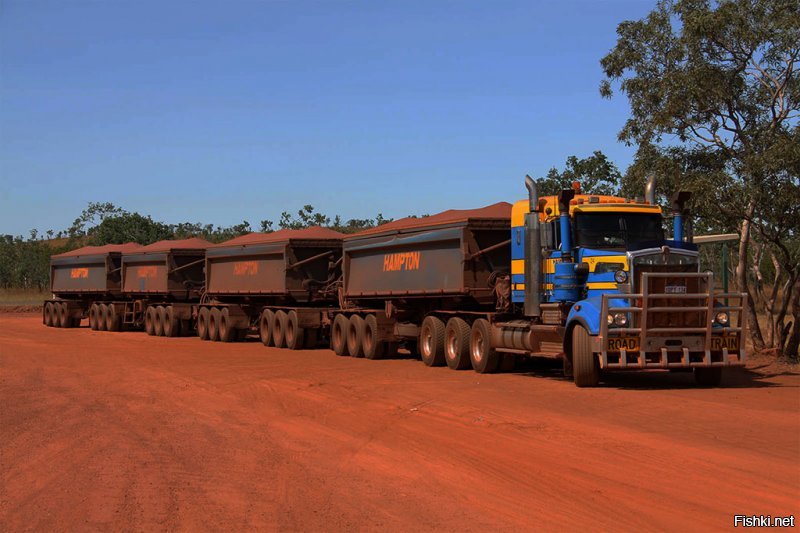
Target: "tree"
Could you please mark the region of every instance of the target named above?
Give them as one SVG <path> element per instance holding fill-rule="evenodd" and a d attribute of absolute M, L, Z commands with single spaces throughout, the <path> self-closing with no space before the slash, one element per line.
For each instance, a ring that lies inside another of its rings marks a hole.
<path fill-rule="evenodd" d="M 137 213 L 129 213 L 122 211 L 118 214 L 105 218 L 96 226 L 88 230 L 89 243 L 93 245 L 118 244 L 129 242 L 135 242 L 141 244 L 149 244 L 156 241 L 171 238 L 174 234 L 170 227 L 163 223 L 154 221 L 150 216 L 144 216 Z"/>
<path fill-rule="evenodd" d="M 689 153 L 714 159 L 724 169 L 714 177 L 723 190 L 701 187 L 694 205 L 703 203 L 714 206 L 727 220 L 739 219 L 740 240 L 736 276 L 739 289 L 753 297 L 748 272 L 751 256 L 750 244 L 755 235 L 777 251 L 776 258 L 781 264 L 781 285 L 787 287 L 785 297 L 789 301 L 800 274 L 793 254 L 785 252 L 798 237 L 797 218 L 788 224 L 770 208 L 776 195 L 796 206 L 800 201 L 800 155 L 798 122 L 800 118 L 800 81 L 796 69 L 800 51 L 800 0 L 755 1 L 751 0 L 661 0 L 650 14 L 640 21 L 625 21 L 619 25 L 617 45 L 600 61 L 606 77 L 600 88 L 602 96 L 612 97 L 614 84 L 627 96 L 632 112 L 619 134 L 620 141 L 638 145 L 644 161 L 655 151 L 668 156 L 670 148 L 677 147 Z M 756 349 L 767 346 L 752 305 L 748 321 Z M 785 351 L 787 335 L 778 334 L 773 345 Z M 800 317 L 794 317 L 795 332 Z"/>
<path fill-rule="evenodd" d="M 384 218 L 382 214 L 378 214 L 375 219 L 349 219 L 345 222 L 342 217 L 337 215 L 332 218 L 322 213 L 316 211 L 312 205 L 306 205 L 297 212 L 297 216 L 293 216 L 288 212 L 283 212 L 279 224 L 280 229 L 300 229 L 315 226 L 319 226 L 328 227 L 342 233 L 354 233 L 392 221 L 393 220 Z M 263 221 L 269 223 L 271 228 L 271 221 Z"/>
<path fill-rule="evenodd" d="M 100 223 L 108 217 L 122 214 L 124 211 L 111 203 L 107 203 L 90 202 L 78 218 L 76 218 L 72 225 L 68 230 L 68 234 L 71 239 L 79 238 L 86 235 L 88 226 L 90 227 Z"/>
<path fill-rule="evenodd" d="M 600 151 L 595 151 L 590 157 L 580 159 L 574 155 L 567 158 L 564 170 L 560 171 L 554 167 L 549 170 L 546 176 L 538 180 L 539 190 L 539 195 L 557 195 L 561 190 L 571 188 L 573 182 L 578 181 L 581 185 L 581 191 L 586 194 L 613 195 L 619 190 L 622 176 L 616 165 L 612 162 Z"/>

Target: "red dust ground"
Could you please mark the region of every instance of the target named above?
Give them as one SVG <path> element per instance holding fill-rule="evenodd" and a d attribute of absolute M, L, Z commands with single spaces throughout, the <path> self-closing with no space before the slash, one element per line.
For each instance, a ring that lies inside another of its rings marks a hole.
<path fill-rule="evenodd" d="M 266 348 L 256 342 L 225 345 L 188 338 L 153 338 L 137 332 L 115 333 L 45 328 L 35 314 L 0 314 L 0 530 L 161 530 L 188 529 L 373 530 L 598 529 L 732 528 L 734 514 L 798 515 L 800 504 L 800 376 L 789 372 L 752 369 L 730 376 L 724 389 L 695 389 L 690 375 L 657 373 L 616 375 L 600 388 L 579 390 L 546 366 L 532 366 L 518 373 L 487 376 L 427 367 L 411 358 L 385 361 L 339 358 L 328 350 L 294 352 Z"/>

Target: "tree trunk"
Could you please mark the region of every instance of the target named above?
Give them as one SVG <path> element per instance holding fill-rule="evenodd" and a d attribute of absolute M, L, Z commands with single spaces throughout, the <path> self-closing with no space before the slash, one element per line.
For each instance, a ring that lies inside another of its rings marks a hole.
<path fill-rule="evenodd" d="M 795 360 L 797 360 L 800 355 L 800 278 L 798 278 L 793 288 L 792 309 L 792 315 L 793 321 L 791 334 L 789 336 L 785 351 L 785 355 Z"/>
<path fill-rule="evenodd" d="M 754 349 L 758 351 L 764 350 L 764 342 L 762 333 L 757 318 L 755 307 L 756 302 L 752 295 L 749 287 L 747 275 L 748 259 L 748 251 L 750 239 L 751 222 L 755 209 L 755 202 L 750 200 L 747 207 L 747 211 L 742 223 L 739 243 L 738 262 L 736 273 L 737 284 L 740 292 L 746 293 L 750 301 L 747 314 L 748 325 Z"/>

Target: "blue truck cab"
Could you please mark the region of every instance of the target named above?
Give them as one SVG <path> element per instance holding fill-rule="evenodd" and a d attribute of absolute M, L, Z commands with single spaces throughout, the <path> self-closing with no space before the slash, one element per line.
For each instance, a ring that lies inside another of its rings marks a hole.
<path fill-rule="evenodd" d="M 666 238 L 662 210 L 655 202 L 653 180 L 648 181 L 645 198 L 635 199 L 581 193 L 579 183 L 557 195 L 538 197 L 536 182 L 527 178 L 529 198 L 515 203 L 512 210 L 510 299 L 518 319 L 496 320 L 498 351 L 524 352 L 533 355 L 563 357 L 565 372 L 571 373 L 577 386 L 594 386 L 604 370 L 693 368 L 698 384 L 712 386 L 720 382 L 723 367 L 744 365 L 744 308 L 747 299 L 740 293 L 715 294 L 713 273 L 699 271 L 699 252 L 683 228 L 689 214 L 686 206 L 691 194 L 682 191 L 672 196 L 673 238 Z"/>

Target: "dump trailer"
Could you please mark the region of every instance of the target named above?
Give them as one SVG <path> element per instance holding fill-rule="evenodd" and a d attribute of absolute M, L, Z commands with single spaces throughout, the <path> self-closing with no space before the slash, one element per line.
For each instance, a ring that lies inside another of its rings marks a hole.
<path fill-rule="evenodd" d="M 580 386 L 593 386 L 599 382 L 602 372 L 612 370 L 651 369 L 693 370 L 698 384 L 711 386 L 719 383 L 724 368 L 745 365 L 746 294 L 715 292 L 713 273 L 699 271 L 699 254 L 687 228 L 689 192 L 680 190 L 672 198 L 673 238 L 665 238 L 661 208 L 655 204 L 654 179 L 648 180 L 644 197 L 633 199 L 581 193 L 579 183 L 555 196 L 539 197 L 536 182 L 527 177 L 528 199 L 515 204 L 512 213 L 512 260 L 511 297 L 514 316 L 494 316 L 491 324 L 491 353 L 495 361 L 500 353 L 562 358 L 565 371 Z"/>
<path fill-rule="evenodd" d="M 43 321 L 45 325 L 53 327 L 77 327 L 82 319 L 88 316 L 91 305 L 96 300 L 109 300 L 122 298 L 121 283 L 121 264 L 122 254 L 140 248 L 140 244 L 132 243 L 98 246 L 87 246 L 51 257 L 50 272 L 50 288 L 54 298 L 43 302 Z"/>
<path fill-rule="evenodd" d="M 204 272 L 205 250 L 211 243 L 198 237 L 179 240 L 164 240 L 123 253 L 121 264 L 121 292 L 125 299 L 113 301 L 95 301 L 90 308 L 89 321 L 91 329 L 119 329 L 119 326 L 143 327 L 148 334 L 171 337 L 189 333 L 193 328 L 192 318 L 193 304 L 199 303 L 205 281 Z"/>
<path fill-rule="evenodd" d="M 402 219 L 346 237 L 343 248 L 342 306 L 332 317 L 331 344 L 336 354 L 377 358 L 393 353 L 401 343 L 414 352 L 418 349 L 423 361 L 432 366 L 447 364 L 457 369 L 469 364 L 467 353 L 469 322 L 489 326 L 488 318 L 495 313 L 509 311 L 508 289 L 510 258 L 509 239 L 511 204 L 498 203 L 483 208 L 468 210 L 451 210 L 427 217 Z M 448 342 L 455 348 L 446 357 L 444 347 Z"/>
<path fill-rule="evenodd" d="M 206 252 L 205 268 L 206 284 L 203 299 L 197 309 L 197 331 L 201 339 L 228 342 L 242 338 L 255 326 L 264 345 L 297 349 L 316 346 L 325 329 L 329 309 L 337 305 L 336 283 L 341 273 L 341 251 L 343 234 L 320 226 L 296 230 L 285 229 L 271 233 L 251 233 L 208 248 Z"/>

